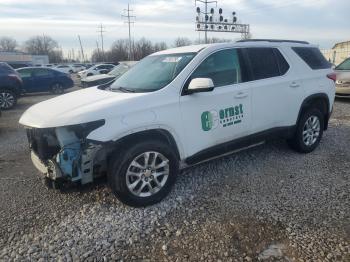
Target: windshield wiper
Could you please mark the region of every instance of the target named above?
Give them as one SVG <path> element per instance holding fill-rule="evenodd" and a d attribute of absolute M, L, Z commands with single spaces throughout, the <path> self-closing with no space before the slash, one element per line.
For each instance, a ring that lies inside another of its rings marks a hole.
<path fill-rule="evenodd" d="M 119 87 L 115 89 L 120 90 L 122 90 L 120 91 L 131 93 L 135 93 L 136 91 L 132 89 L 130 89 L 123 87 Z"/>

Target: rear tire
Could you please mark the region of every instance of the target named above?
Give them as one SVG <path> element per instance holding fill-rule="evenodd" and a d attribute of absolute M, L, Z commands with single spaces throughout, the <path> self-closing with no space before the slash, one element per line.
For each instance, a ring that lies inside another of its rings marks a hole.
<path fill-rule="evenodd" d="M 17 96 L 13 91 L 6 89 L 0 89 L 0 106 L 1 110 L 8 110 L 13 108 L 17 103 Z"/>
<path fill-rule="evenodd" d="M 178 159 L 172 149 L 166 144 L 160 141 L 153 140 L 138 143 L 125 150 L 120 151 L 112 157 L 109 169 L 108 176 L 109 184 L 113 192 L 118 199 L 125 204 L 136 207 L 141 207 L 156 204 L 166 197 L 175 182 L 179 170 Z"/>
<path fill-rule="evenodd" d="M 64 89 L 62 85 L 59 83 L 55 83 L 53 86 L 52 84 L 51 93 L 56 94 L 62 94 L 64 93 Z"/>
<path fill-rule="evenodd" d="M 324 129 L 324 116 L 319 109 L 315 108 L 307 109 L 303 112 L 297 125 L 296 131 L 293 138 L 288 141 L 289 146 L 296 151 L 302 153 L 309 153 L 315 150 L 319 144 L 322 138 Z"/>

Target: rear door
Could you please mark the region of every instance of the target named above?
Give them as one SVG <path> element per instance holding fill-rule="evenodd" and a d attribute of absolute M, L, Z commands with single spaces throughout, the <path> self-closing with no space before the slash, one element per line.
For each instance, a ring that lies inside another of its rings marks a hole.
<path fill-rule="evenodd" d="M 244 80 L 242 70 L 240 63 L 239 52 L 237 49 L 224 49 L 216 52 L 207 57 L 191 75 L 184 88 L 185 91 L 191 79 L 200 78 L 210 78 L 213 80 L 215 87 L 213 91 L 204 93 L 187 94 L 183 94 L 180 99 L 180 108 L 183 121 L 183 126 L 186 136 L 186 147 L 187 155 L 191 156 L 203 150 L 241 137 L 248 136 L 250 132 L 251 116 L 251 93 L 249 85 L 241 84 Z"/>
<path fill-rule="evenodd" d="M 295 124 L 295 116 L 289 112 L 299 112 L 299 105 L 298 101 L 302 99 L 303 93 L 301 80 L 292 71 L 287 59 L 278 48 L 254 47 L 254 48 L 244 48 L 245 57 L 250 65 L 252 78 L 251 87 L 252 85 L 252 126 L 251 124 L 252 133 L 257 133 L 268 130 L 281 127 L 287 127 Z"/>
<path fill-rule="evenodd" d="M 43 68 L 37 68 L 33 71 L 34 73 L 34 79 L 35 83 L 34 92 L 42 92 L 49 91 L 54 83 L 54 76 L 50 69 Z"/>

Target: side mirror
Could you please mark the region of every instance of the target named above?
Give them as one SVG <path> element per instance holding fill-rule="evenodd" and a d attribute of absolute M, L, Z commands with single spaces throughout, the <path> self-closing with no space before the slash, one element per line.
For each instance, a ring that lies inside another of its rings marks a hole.
<path fill-rule="evenodd" d="M 210 92 L 214 90 L 214 84 L 212 80 L 213 79 L 207 78 L 194 78 L 196 79 L 192 79 L 188 87 L 187 94 L 191 94 L 205 92 Z"/>

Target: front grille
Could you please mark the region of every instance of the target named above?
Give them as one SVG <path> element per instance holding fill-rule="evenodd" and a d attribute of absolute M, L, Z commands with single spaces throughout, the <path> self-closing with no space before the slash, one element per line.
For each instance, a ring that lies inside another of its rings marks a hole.
<path fill-rule="evenodd" d="M 60 151 L 60 147 L 55 134 L 54 129 L 40 129 L 35 128 L 31 129 L 27 129 L 27 135 L 30 148 L 32 150 L 38 155 L 41 160 L 47 160 L 52 158 Z"/>

